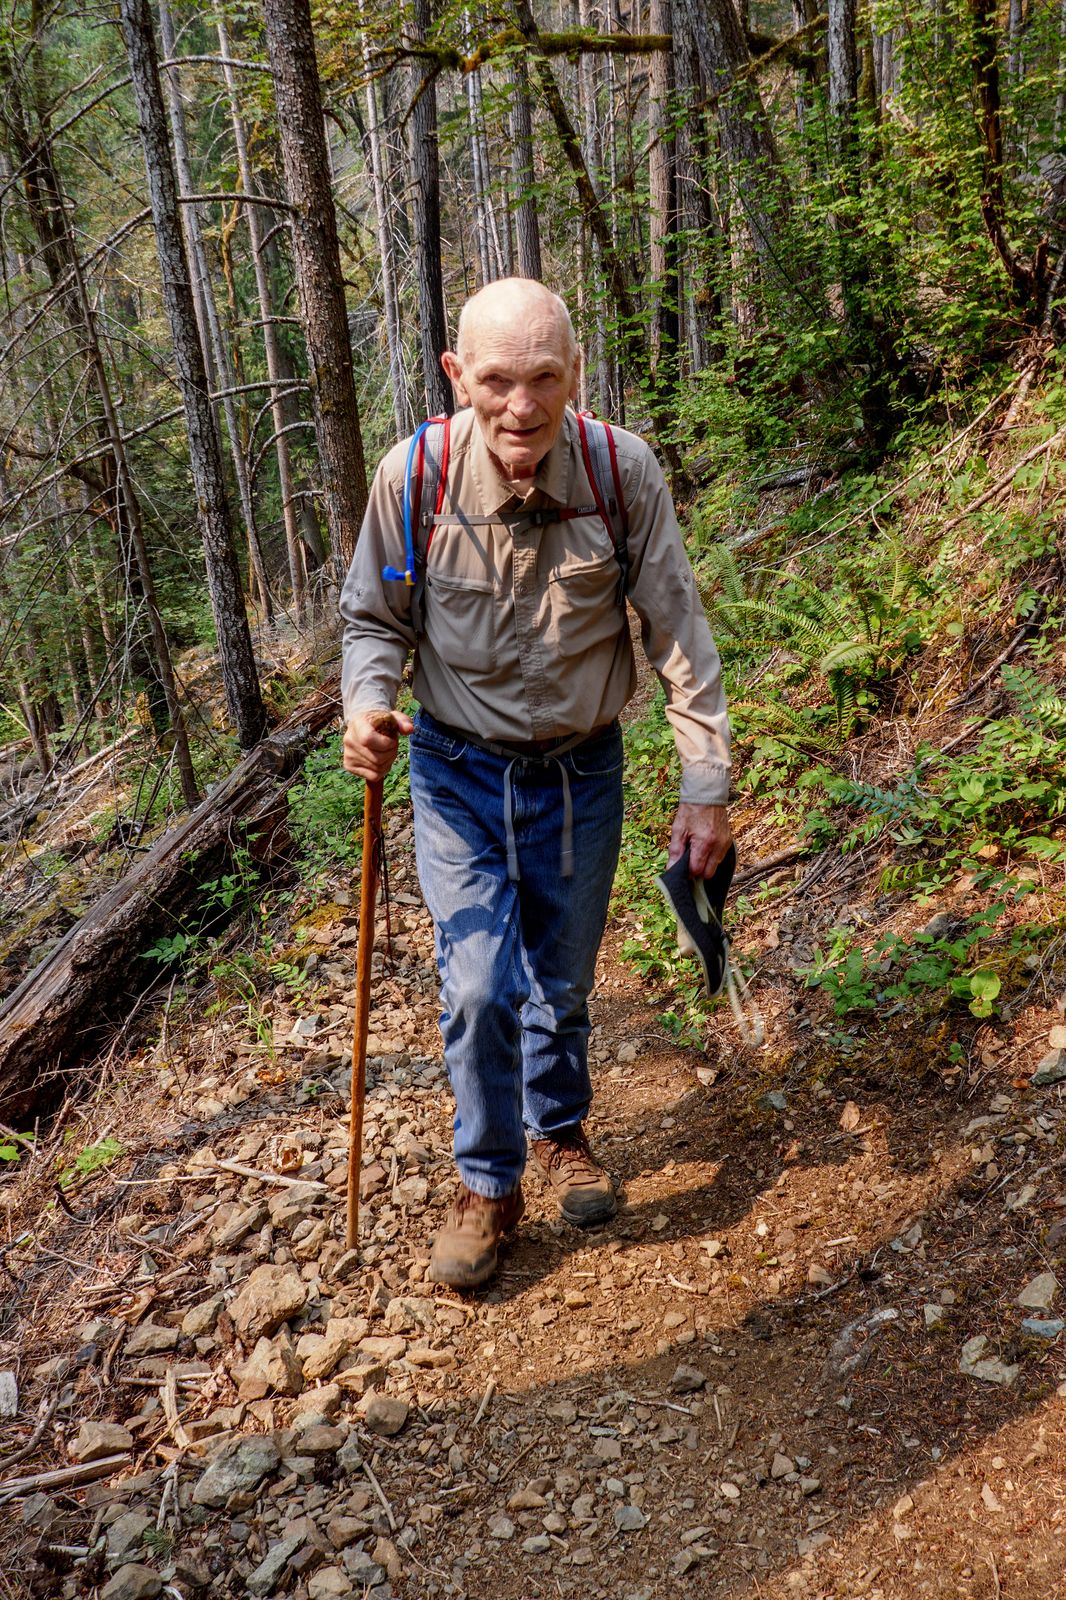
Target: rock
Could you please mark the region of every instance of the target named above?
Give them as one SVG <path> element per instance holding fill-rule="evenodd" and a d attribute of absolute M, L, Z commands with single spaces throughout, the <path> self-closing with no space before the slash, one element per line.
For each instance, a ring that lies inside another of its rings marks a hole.
<path fill-rule="evenodd" d="M 941 1324 L 945 1317 L 945 1310 L 942 1306 L 934 1304 L 925 1304 L 923 1308 L 923 1318 L 926 1329 L 931 1329 Z"/>
<path fill-rule="evenodd" d="M 220 1293 L 192 1307 L 186 1312 L 181 1325 L 181 1333 L 186 1336 L 196 1338 L 208 1335 L 213 1332 L 219 1314 L 225 1304 L 224 1297 Z"/>
<path fill-rule="evenodd" d="M 457 1365 L 454 1350 L 450 1348 L 439 1349 L 433 1348 L 426 1343 L 416 1342 L 409 1346 L 406 1353 L 406 1359 L 413 1366 L 417 1368 L 439 1370 L 449 1369 Z"/>
<path fill-rule="evenodd" d="M 265 1200 L 260 1200 L 238 1210 L 230 1219 L 214 1232 L 213 1236 L 220 1251 L 225 1252 L 238 1246 L 250 1233 L 259 1231 L 269 1219 L 269 1208 Z"/>
<path fill-rule="evenodd" d="M 324 1186 L 314 1183 L 299 1183 L 281 1190 L 268 1201 L 270 1220 L 276 1228 L 291 1230 L 298 1223 L 313 1215 L 316 1209 L 325 1200 L 327 1192 Z"/>
<path fill-rule="evenodd" d="M 1066 1079 L 1066 1048 L 1056 1048 L 1047 1052 L 1040 1061 L 1030 1080 L 1033 1087 L 1051 1086 Z"/>
<path fill-rule="evenodd" d="M 690 1364 L 681 1363 L 675 1370 L 669 1382 L 669 1392 L 676 1394 L 690 1394 L 695 1393 L 705 1387 L 707 1380 L 705 1374 Z"/>
<path fill-rule="evenodd" d="M 21 1504 L 21 1520 L 25 1526 L 35 1528 L 46 1534 L 58 1519 L 61 1513 L 55 1501 L 44 1492 L 37 1492 L 27 1497 Z"/>
<path fill-rule="evenodd" d="M 615 1527 L 621 1532 L 636 1532 L 642 1530 L 646 1525 L 649 1519 L 641 1509 L 633 1504 L 615 1507 L 614 1518 Z"/>
<path fill-rule="evenodd" d="M 962 1374 L 987 1382 L 1006 1387 L 1014 1382 L 1020 1370 L 1019 1365 L 1006 1365 L 996 1358 L 983 1356 L 989 1342 L 985 1335 L 976 1335 L 964 1343 L 960 1356 L 959 1369 Z"/>
<path fill-rule="evenodd" d="M 372 1559 L 377 1563 L 385 1567 L 388 1577 L 393 1581 L 397 1580 L 402 1576 L 403 1566 L 399 1550 L 392 1540 L 383 1536 L 379 1536 L 375 1544 L 372 1554 Z"/>
<path fill-rule="evenodd" d="M 386 1436 L 397 1435 L 407 1423 L 410 1408 L 407 1402 L 398 1398 L 383 1395 L 372 1389 L 360 1402 L 357 1411 L 370 1431 Z"/>
<path fill-rule="evenodd" d="M 498 1514 L 491 1518 L 488 1524 L 488 1537 L 498 1541 L 506 1541 L 514 1537 L 515 1531 L 515 1525 L 508 1517 L 502 1514 Z"/>
<path fill-rule="evenodd" d="M 833 1281 L 832 1276 L 822 1264 L 813 1263 L 808 1267 L 807 1278 L 808 1285 L 818 1288 L 828 1287 Z"/>
<path fill-rule="evenodd" d="M 370 1390 L 379 1388 L 385 1382 L 385 1368 L 379 1361 L 367 1360 L 345 1368 L 336 1375 L 336 1382 L 345 1392 L 361 1396 L 366 1395 Z"/>
<path fill-rule="evenodd" d="M 332 1454 L 338 1451 L 345 1443 L 349 1432 L 344 1428 L 327 1425 L 312 1425 L 302 1430 L 299 1439 L 299 1454 L 314 1456 Z"/>
<path fill-rule="evenodd" d="M 406 1350 L 406 1341 L 400 1337 L 395 1336 L 370 1336 L 360 1339 L 358 1347 L 360 1354 L 387 1365 L 403 1358 Z"/>
<path fill-rule="evenodd" d="M 534 1491 L 527 1486 L 514 1492 L 507 1501 L 507 1511 L 539 1510 L 543 1508 L 548 1504 L 544 1496 Z"/>
<path fill-rule="evenodd" d="M 110 1524 L 106 1532 L 106 1546 L 109 1559 L 113 1562 L 123 1561 L 141 1552 L 144 1533 L 156 1525 L 153 1518 L 136 1511 L 127 1511 Z"/>
<path fill-rule="evenodd" d="M 6 1419 L 16 1417 L 18 1410 L 18 1388 L 16 1374 L 11 1371 L 0 1371 L 0 1419 Z"/>
<path fill-rule="evenodd" d="M 304 1419 L 327 1422 L 332 1422 L 340 1408 L 342 1397 L 341 1389 L 335 1382 L 304 1390 L 294 1403 L 291 1420 L 294 1426 L 299 1426 Z"/>
<path fill-rule="evenodd" d="M 300 1394 L 303 1387 L 303 1376 L 290 1336 L 284 1330 L 272 1340 L 265 1337 L 259 1339 L 247 1361 L 234 1368 L 233 1375 L 238 1384 L 238 1397 L 245 1402 L 261 1399 L 271 1393 L 293 1396 Z"/>
<path fill-rule="evenodd" d="M 126 1339 L 124 1352 L 127 1357 L 137 1357 L 167 1353 L 176 1349 L 179 1338 L 178 1328 L 165 1327 L 146 1322 L 134 1328 Z"/>
<path fill-rule="evenodd" d="M 246 1346 L 272 1334 L 285 1322 L 302 1310 L 307 1298 L 308 1286 L 293 1266 L 266 1264 L 253 1269 L 229 1309 L 236 1330 Z"/>
<path fill-rule="evenodd" d="M 345 1570 L 357 1585 L 361 1585 L 364 1589 L 371 1588 L 384 1581 L 387 1575 L 384 1567 L 377 1563 L 362 1549 L 355 1547 L 345 1551 L 343 1558 Z"/>
<path fill-rule="evenodd" d="M 358 1435 L 352 1431 L 345 1443 L 337 1453 L 336 1460 L 338 1468 L 344 1473 L 351 1474 L 358 1472 L 363 1466 L 363 1455 L 360 1447 Z"/>
<path fill-rule="evenodd" d="M 989 1484 L 985 1483 L 982 1487 L 981 1496 L 983 1504 L 988 1511 L 995 1513 L 1001 1513 L 1004 1509 L 1003 1505 Z"/>
<path fill-rule="evenodd" d="M 1022 1331 L 1033 1337 L 1047 1340 L 1052 1342 L 1058 1338 L 1066 1327 L 1066 1323 L 1060 1319 L 1042 1319 L 1030 1317 L 1023 1320 L 1021 1325 Z"/>
<path fill-rule="evenodd" d="M 309 1600 L 340 1600 L 353 1593 L 353 1582 L 342 1568 L 333 1566 L 320 1569 L 309 1578 L 307 1588 Z"/>
<path fill-rule="evenodd" d="M 351 1249 L 342 1254 L 329 1270 L 328 1277 L 332 1282 L 343 1285 L 358 1277 L 362 1270 L 361 1252 L 357 1249 Z"/>
<path fill-rule="evenodd" d="M 773 1458 L 770 1471 L 771 1479 L 780 1480 L 794 1473 L 796 1469 L 794 1461 L 782 1453 L 777 1451 Z"/>
<path fill-rule="evenodd" d="M 619 1460 L 622 1455 L 622 1447 L 620 1442 L 617 1438 L 609 1437 L 598 1437 L 593 1440 L 592 1451 L 593 1455 L 600 1461 L 606 1462 Z"/>
<path fill-rule="evenodd" d="M 243 1435 L 226 1442 L 194 1487 L 192 1497 L 194 1504 L 216 1507 L 224 1506 L 232 1494 L 256 1488 L 263 1478 L 277 1467 L 280 1459 L 279 1448 L 274 1439 L 266 1435 Z"/>
<path fill-rule="evenodd" d="M 154 1600 L 163 1590 L 163 1582 L 158 1573 L 148 1566 L 138 1563 L 130 1563 L 120 1567 L 100 1593 L 100 1600 Z"/>
<path fill-rule="evenodd" d="M 304 1375 L 307 1379 L 318 1380 L 330 1376 L 340 1362 L 356 1350 L 361 1340 L 367 1336 L 368 1324 L 365 1318 L 338 1318 L 329 1319 L 323 1336 L 305 1335 L 306 1340 L 316 1339 L 314 1347 L 305 1349 L 303 1339 L 298 1347 Z"/>
<path fill-rule="evenodd" d="M 302 1533 L 297 1533 L 275 1543 L 269 1547 L 266 1555 L 245 1580 L 245 1587 L 249 1593 L 261 1597 L 271 1595 L 285 1579 L 292 1559 L 301 1548 L 305 1541 Z"/>
<path fill-rule="evenodd" d="M 1018 1306 L 1031 1311 L 1048 1311 L 1052 1308 L 1058 1288 L 1058 1284 L 1055 1274 L 1047 1271 L 1034 1277 L 1018 1295 L 1016 1301 Z"/>
<path fill-rule="evenodd" d="M 799 1487 L 801 1494 L 805 1497 L 809 1497 L 820 1492 L 821 1488 L 820 1480 L 811 1476 L 804 1476 L 799 1479 Z"/>
<path fill-rule="evenodd" d="M 786 1094 L 778 1090 L 768 1092 L 761 1097 L 759 1103 L 762 1108 L 782 1113 L 788 1110 L 788 1103 Z"/>
<path fill-rule="evenodd" d="M 545 1534 L 531 1536 L 523 1541 L 521 1549 L 526 1553 L 532 1555 L 546 1554 L 550 1552 L 552 1547 L 552 1540 Z"/>
<path fill-rule="evenodd" d="M 435 1302 L 431 1298 L 412 1296 L 396 1296 L 387 1304 L 384 1320 L 387 1331 L 395 1334 L 404 1330 L 419 1327 L 432 1332 L 436 1324 Z"/>
<path fill-rule="evenodd" d="M 80 1463 L 90 1462 L 112 1454 L 127 1452 L 133 1449 L 133 1436 L 125 1427 L 114 1423 L 91 1421 L 82 1422 L 78 1434 L 70 1447 L 71 1458 Z"/>

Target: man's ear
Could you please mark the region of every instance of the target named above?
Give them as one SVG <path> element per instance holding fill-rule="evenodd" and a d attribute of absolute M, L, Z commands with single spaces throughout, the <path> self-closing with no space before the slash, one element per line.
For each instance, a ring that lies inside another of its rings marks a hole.
<path fill-rule="evenodd" d="M 450 351 L 444 351 L 441 357 L 441 363 L 444 370 L 451 382 L 457 399 L 461 405 L 466 406 L 472 404 L 463 377 L 463 368 L 457 355 Z"/>
<path fill-rule="evenodd" d="M 568 395 L 569 400 L 576 407 L 579 399 L 580 381 L 582 366 L 582 354 L 579 348 L 575 354 L 572 379 Z"/>

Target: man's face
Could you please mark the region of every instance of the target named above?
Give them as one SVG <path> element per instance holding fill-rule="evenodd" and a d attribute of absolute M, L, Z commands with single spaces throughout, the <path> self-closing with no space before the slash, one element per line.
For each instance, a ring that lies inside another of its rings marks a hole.
<path fill-rule="evenodd" d="M 462 403 L 471 405 L 488 448 L 509 479 L 532 476 L 557 439 L 568 400 L 576 400 L 578 389 L 578 362 L 569 351 L 566 331 L 551 314 L 522 312 L 511 321 L 479 321 L 468 335 L 462 357 L 449 352 L 442 359 Z"/>

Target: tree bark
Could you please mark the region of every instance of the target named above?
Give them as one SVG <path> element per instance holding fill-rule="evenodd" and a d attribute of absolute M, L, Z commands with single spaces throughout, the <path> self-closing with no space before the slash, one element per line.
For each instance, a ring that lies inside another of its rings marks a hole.
<path fill-rule="evenodd" d="M 402 439 L 413 431 L 404 368 L 395 254 L 387 200 L 384 162 L 376 81 L 371 70 L 371 49 L 369 33 L 363 28 L 363 55 L 366 68 L 367 130 L 379 252 L 381 263 L 385 329 L 393 412 L 397 438 Z"/>
<path fill-rule="evenodd" d="M 418 281 L 420 341 L 427 415 L 450 415 L 454 409 L 452 390 L 440 362 L 448 343 L 441 264 L 442 254 L 438 133 L 435 79 L 422 80 L 417 66 L 412 76 L 413 104 L 410 115 L 410 137 L 411 187 L 414 224 L 414 247 Z M 412 33 L 415 40 L 424 42 L 432 25 L 432 0 L 414 0 Z"/>
<path fill-rule="evenodd" d="M 0 1006 L 0 1116 L 21 1123 L 59 1097 L 64 1073 L 91 1052 L 109 1023 L 124 1017 L 130 993 L 141 988 L 148 973 L 141 956 L 151 942 L 180 928 L 184 918 L 195 914 L 204 882 L 217 877 L 231 855 L 235 839 L 250 840 L 254 863 L 263 864 L 288 843 L 285 819 L 287 783 L 313 744 L 315 735 L 336 717 L 339 707 L 335 680 L 302 706 L 271 736 L 246 755 L 232 773 L 187 819 L 160 839 L 124 878 L 105 893 Z"/>
<path fill-rule="evenodd" d="M 296 212 L 292 219 L 292 246 L 309 357 L 323 495 L 337 584 L 341 583 L 350 563 L 367 501 L 367 484 L 337 230 L 309 0 L 264 0 L 264 17 L 287 191 Z"/>
<path fill-rule="evenodd" d="M 306 605 L 307 569 L 296 508 L 288 436 L 285 431 L 287 415 L 280 393 L 283 386 L 273 294 L 263 240 L 264 235 L 260 208 L 253 204 L 245 208 L 247 217 L 262 328 L 271 405 L 282 512 L 294 612 L 298 618 L 303 619 Z M 257 193 L 257 187 L 252 170 L 234 70 L 225 64 L 223 69 L 230 98 L 231 115 L 241 188 L 247 193 Z M 227 62 L 232 52 L 225 21 L 220 18 L 217 24 L 220 52 Z"/>
<path fill-rule="evenodd" d="M 543 274 L 538 210 L 536 198 L 532 191 L 535 178 L 532 115 L 527 67 L 524 58 L 518 56 L 511 73 L 512 91 L 511 126 L 513 179 L 516 198 L 516 228 L 518 252 L 518 270 L 520 276 L 540 280 Z"/>
<path fill-rule="evenodd" d="M 787 285 L 789 268 L 780 251 L 781 226 L 789 210 L 788 188 L 781 169 L 769 120 L 751 73 L 752 57 L 732 0 L 678 0 L 675 15 L 695 44 L 708 94 L 715 97 L 722 152 L 728 162 L 753 249 L 763 278 Z"/>
<path fill-rule="evenodd" d="M 208 380 L 214 390 L 230 390 L 236 382 L 218 315 L 205 244 L 201 206 L 186 205 L 182 215 L 193 272 L 193 290 L 202 347 L 205 353 Z M 231 457 L 245 525 L 250 569 L 253 575 L 264 620 L 272 621 L 273 608 L 256 525 L 247 463 L 237 417 L 234 395 L 225 393 L 220 403 L 225 417 Z M 180 191 L 188 196 L 196 192 L 191 166 L 179 67 L 167 69 L 167 88 L 176 172 Z M 167 59 L 175 57 L 175 37 L 168 0 L 159 0 L 159 17 L 162 46 Z"/>
<path fill-rule="evenodd" d="M 226 698 L 242 749 L 251 747 L 262 736 L 266 721 L 235 553 L 218 438 L 214 422 L 178 208 L 176 182 L 168 139 L 156 48 L 148 0 L 121 0 L 120 7 L 138 112 L 162 280 L 163 298 L 174 343 L 174 355 L 189 437 L 190 461 Z"/>
<path fill-rule="evenodd" d="M 651 213 L 650 252 L 655 301 L 653 340 L 656 353 L 656 381 L 663 393 L 676 391 L 678 379 L 678 355 L 680 342 L 677 173 L 674 99 L 675 83 L 673 53 L 660 52 L 651 57 L 649 77 L 649 186 Z M 650 0 L 650 30 L 654 33 L 672 33 L 672 0 Z"/>

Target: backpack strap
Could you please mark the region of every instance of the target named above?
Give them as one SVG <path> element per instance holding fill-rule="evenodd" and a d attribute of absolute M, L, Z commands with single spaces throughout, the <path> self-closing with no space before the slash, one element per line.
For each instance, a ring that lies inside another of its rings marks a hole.
<path fill-rule="evenodd" d="M 577 419 L 583 460 L 596 502 L 596 508 L 611 538 L 619 571 L 619 581 L 616 599 L 620 607 L 625 604 L 629 586 L 629 523 L 613 431 L 609 424 L 595 419 L 590 413 L 578 412 Z"/>
<path fill-rule="evenodd" d="M 428 497 L 438 513 L 443 504 L 450 447 L 450 417 L 439 416 L 426 419 L 416 430 L 409 444 L 404 477 L 403 516 L 405 566 L 402 570 L 387 564 L 382 570 L 384 580 L 404 582 L 411 591 L 411 608 L 412 622 L 416 635 L 423 633 L 423 604 L 426 552 L 432 538 L 433 518 L 425 503 Z M 423 546 L 421 535 L 423 528 L 428 528 L 428 535 Z"/>

